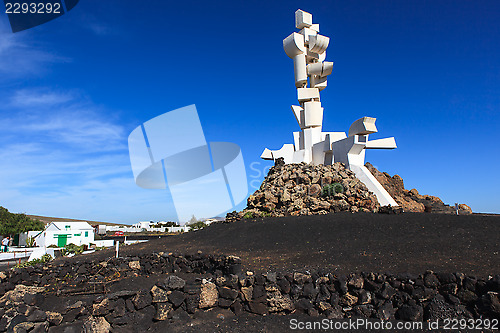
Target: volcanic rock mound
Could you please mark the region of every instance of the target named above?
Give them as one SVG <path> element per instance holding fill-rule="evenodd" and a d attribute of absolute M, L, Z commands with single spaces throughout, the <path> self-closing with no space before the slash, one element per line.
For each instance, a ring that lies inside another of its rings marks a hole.
<path fill-rule="evenodd" d="M 402 179 L 398 174 L 391 177 L 388 173 L 379 171 L 369 163 L 365 165 L 369 170 L 394 199 L 400 207 L 396 209 L 389 206 L 381 208 L 375 195 L 342 163 L 338 162 L 331 165 L 315 165 L 303 163 L 297 164 L 285 164 L 282 158 L 276 160 L 275 164 L 269 171 L 260 188 L 247 199 L 247 206 L 243 211 L 230 213 L 226 217 L 226 221 L 233 221 L 241 218 L 297 216 L 306 215 L 317 215 L 343 211 L 358 212 L 375 212 L 390 213 L 403 211 L 408 212 L 426 212 L 456 214 L 455 208 L 445 204 L 438 197 L 427 195 L 420 195 L 416 189 L 406 190 Z M 460 204 L 459 209 L 459 214 L 471 214 L 472 210 L 466 204 Z M 337 190 L 341 184 L 337 193 L 330 188 L 329 192 L 325 194 L 325 186 L 330 185 L 335 185 Z"/>
<path fill-rule="evenodd" d="M 297 164 L 284 164 L 283 159 L 278 159 L 275 164 L 270 170 L 260 188 L 248 198 L 247 208 L 237 215 L 249 217 L 268 216 L 275 216 L 273 217 L 325 214 L 332 212 L 349 211 L 377 212 L 380 206 L 375 195 L 367 189 L 361 181 L 355 177 L 354 173 L 346 168 L 344 164 L 339 162 L 332 165 L 315 165 L 303 163 Z M 332 188 L 327 194 L 323 190 L 326 185 L 336 185 L 336 191 Z"/>

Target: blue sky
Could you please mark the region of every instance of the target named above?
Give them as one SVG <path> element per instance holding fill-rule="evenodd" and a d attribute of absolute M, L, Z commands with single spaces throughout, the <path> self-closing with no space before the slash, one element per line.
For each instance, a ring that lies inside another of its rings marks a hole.
<path fill-rule="evenodd" d="M 296 103 L 292 62 L 282 50 L 282 39 L 294 31 L 294 11 L 299 8 L 311 13 L 322 34 L 331 37 L 326 59 L 336 63 L 322 96 L 325 131 L 347 131 L 353 121 L 363 116 L 376 117 L 379 131 L 372 139 L 394 136 L 398 145 L 395 151 L 368 151 L 365 159 L 384 171 L 402 176 L 408 189 L 417 188 L 421 193 L 439 196 L 446 203 L 468 203 L 475 212 L 500 212 L 498 166 L 500 162 L 497 135 L 500 121 L 500 1 L 413 1 L 268 1 L 264 2 L 150 1 L 143 3 L 121 0 L 94 1 L 82 0 L 72 11 L 49 23 L 15 34 L 11 33 L 6 14 L 0 14 L 0 204 L 12 211 L 52 216 L 131 223 L 141 220 L 168 220 L 176 217 L 167 191 L 141 189 L 135 185 L 128 156 L 127 137 L 133 129 L 148 120 L 165 112 L 191 104 L 196 104 L 207 141 L 234 142 L 241 147 L 252 193 L 271 163 L 258 158 L 264 148 L 278 149 L 285 143 L 293 143 L 292 132 L 299 129 L 289 105 Z"/>

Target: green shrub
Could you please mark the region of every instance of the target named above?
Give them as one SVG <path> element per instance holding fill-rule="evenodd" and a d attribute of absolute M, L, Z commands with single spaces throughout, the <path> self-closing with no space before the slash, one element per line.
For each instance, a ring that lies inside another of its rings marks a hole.
<path fill-rule="evenodd" d="M 84 245 L 76 246 L 75 244 L 71 243 L 69 244 L 67 244 L 61 252 L 62 252 L 62 255 L 67 255 L 72 253 L 76 254 L 74 255 L 81 254 L 84 250 Z"/>
<path fill-rule="evenodd" d="M 42 263 L 46 263 L 52 260 L 53 259 L 51 255 L 49 254 L 44 254 L 40 259 L 36 259 L 18 264 L 15 266 L 13 267 L 19 268 L 36 265 L 37 264 Z"/>
<path fill-rule="evenodd" d="M 271 214 L 268 212 L 262 212 L 261 215 L 261 217 L 271 217 Z"/>
<path fill-rule="evenodd" d="M 243 219 L 250 219 L 254 217 L 252 212 L 247 212 L 243 215 Z"/>
<path fill-rule="evenodd" d="M 326 196 L 332 196 L 338 193 L 343 193 L 344 191 L 344 187 L 339 183 L 335 183 L 331 184 L 328 184 L 323 186 L 322 191 L 322 196 L 328 197 Z"/>

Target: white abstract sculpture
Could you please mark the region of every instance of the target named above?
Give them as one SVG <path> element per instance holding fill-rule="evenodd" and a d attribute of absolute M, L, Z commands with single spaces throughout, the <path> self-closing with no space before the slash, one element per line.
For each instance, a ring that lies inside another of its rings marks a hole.
<path fill-rule="evenodd" d="M 395 149 L 396 145 L 394 138 L 390 138 L 368 141 L 368 135 L 377 132 L 375 124 L 375 118 L 365 117 L 356 120 L 351 126 L 347 135 L 343 132 L 322 132 L 323 110 L 320 100 L 320 92 L 327 87 L 327 76 L 332 73 L 333 62 L 325 62 L 327 49 L 330 39 L 325 36 L 319 34 L 319 24 L 312 24 L 312 15 L 299 9 L 295 13 L 295 28 L 300 29 L 299 33 L 294 32 L 282 41 L 285 52 L 294 62 L 295 83 L 299 104 L 291 107 L 300 128 L 301 132 L 293 132 L 294 144 L 284 144 L 280 150 L 270 150 L 266 148 L 260 157 L 267 160 L 273 160 L 283 157 L 286 164 L 295 163 L 332 164 L 336 162 L 343 162 L 376 196 L 381 205 L 398 206 L 395 201 L 364 165 L 365 149 Z"/>

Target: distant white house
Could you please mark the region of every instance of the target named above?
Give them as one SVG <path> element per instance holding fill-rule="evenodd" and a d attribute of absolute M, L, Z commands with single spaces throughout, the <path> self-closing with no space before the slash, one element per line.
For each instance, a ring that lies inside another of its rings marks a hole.
<path fill-rule="evenodd" d="M 52 222 L 48 224 L 44 231 L 35 236 L 36 245 L 42 247 L 47 247 L 51 245 L 55 245 L 59 247 L 63 247 L 67 244 L 72 243 L 76 245 L 90 244 L 90 243 L 94 242 L 94 228 L 86 222 L 66 222 Z"/>
<path fill-rule="evenodd" d="M 182 226 L 179 225 L 174 227 L 167 227 L 163 226 L 159 227 L 159 225 L 163 225 L 167 223 L 166 221 L 153 222 L 151 221 L 142 221 L 127 227 L 125 226 L 106 226 L 106 231 L 111 232 L 120 231 L 132 233 L 145 231 L 148 232 L 171 232 L 169 233 L 185 232 L 189 231 L 190 227 L 186 225 Z"/>
<path fill-rule="evenodd" d="M 209 218 L 202 221 L 207 225 L 209 225 L 216 222 L 219 222 L 219 220 L 214 218 Z"/>

